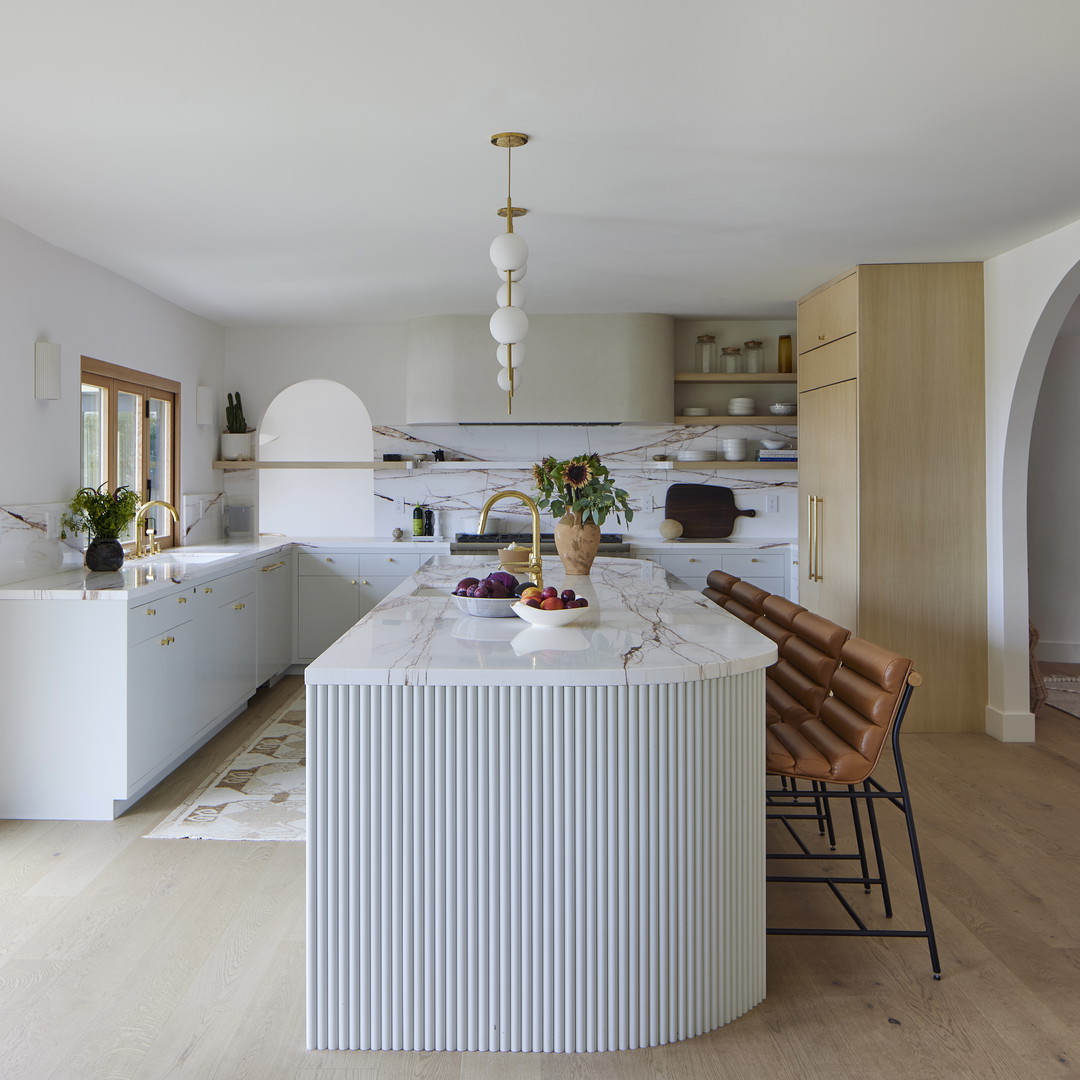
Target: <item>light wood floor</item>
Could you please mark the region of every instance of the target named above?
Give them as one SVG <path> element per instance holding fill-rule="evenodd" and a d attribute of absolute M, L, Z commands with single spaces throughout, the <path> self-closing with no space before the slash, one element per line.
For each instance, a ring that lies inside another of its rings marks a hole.
<path fill-rule="evenodd" d="M 184 1078 L 203 1080 L 381 1080 L 400 1077 L 600 1080 L 806 1078 L 1042 1078 L 1076 1076 L 1080 1049 L 1080 721 L 1048 708 L 1039 716 L 1037 745 L 1009 745 L 976 735 L 909 735 L 905 742 L 944 969 L 942 982 L 932 981 L 924 942 L 770 937 L 767 1001 L 737 1021 L 707 1036 L 652 1050 L 600 1055 L 534 1055 L 308 1052 L 304 1048 L 304 844 L 147 841 L 140 838 L 299 686 L 295 677 L 259 694 L 244 715 L 120 820 L 110 823 L 2 822 L 0 828 L 0 1075 L 6 1080 L 100 1080 Z M 770 896 L 770 920 L 834 915 L 834 901 L 807 886 L 776 886 Z M 887 830 L 898 922 L 911 922 L 910 875 L 898 819 Z"/>

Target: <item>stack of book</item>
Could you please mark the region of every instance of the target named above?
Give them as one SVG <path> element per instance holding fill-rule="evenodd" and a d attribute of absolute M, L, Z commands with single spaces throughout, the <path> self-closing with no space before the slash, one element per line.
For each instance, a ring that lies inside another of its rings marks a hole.
<path fill-rule="evenodd" d="M 789 448 L 777 450 L 770 450 L 762 448 L 758 450 L 757 459 L 760 462 L 783 462 L 798 463 L 798 450 Z"/>

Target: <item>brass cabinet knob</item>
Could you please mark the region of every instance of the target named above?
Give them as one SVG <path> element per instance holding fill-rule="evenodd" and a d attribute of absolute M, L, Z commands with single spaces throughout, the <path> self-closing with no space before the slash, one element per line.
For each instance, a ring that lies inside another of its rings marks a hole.
<path fill-rule="evenodd" d="M 175 637 L 168 636 L 160 640 L 160 645 L 165 646 L 171 645 L 175 641 Z"/>
<path fill-rule="evenodd" d="M 242 602 L 237 602 L 239 603 L 234 604 L 234 610 L 239 611 L 244 609 L 246 605 Z"/>
<path fill-rule="evenodd" d="M 177 598 L 177 602 L 180 604 L 187 604 L 187 596 L 182 596 Z"/>
<path fill-rule="evenodd" d="M 393 557 L 388 556 L 387 558 L 386 556 L 386 562 L 391 563 L 395 561 Z"/>
<path fill-rule="evenodd" d="M 156 615 L 156 609 L 150 608 L 146 609 L 146 614 L 150 616 Z"/>
<path fill-rule="evenodd" d="M 333 558 L 329 557 L 326 557 L 325 560 L 326 563 L 332 563 L 334 562 Z"/>
<path fill-rule="evenodd" d="M 693 557 L 691 557 L 687 559 L 689 563 L 695 563 L 699 560 Z"/>
<path fill-rule="evenodd" d="M 204 593 L 206 594 L 210 594 L 214 591 L 212 587 L 204 587 Z"/>

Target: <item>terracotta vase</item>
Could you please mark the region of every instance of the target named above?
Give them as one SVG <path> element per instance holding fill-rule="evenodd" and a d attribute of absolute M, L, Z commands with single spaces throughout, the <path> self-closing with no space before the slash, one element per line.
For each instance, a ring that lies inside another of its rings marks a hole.
<path fill-rule="evenodd" d="M 594 522 L 580 523 L 575 514 L 568 512 L 556 521 L 554 529 L 554 537 L 556 549 L 561 559 L 566 573 L 572 576 L 588 575 L 598 550 L 601 532 L 599 526 Z"/>

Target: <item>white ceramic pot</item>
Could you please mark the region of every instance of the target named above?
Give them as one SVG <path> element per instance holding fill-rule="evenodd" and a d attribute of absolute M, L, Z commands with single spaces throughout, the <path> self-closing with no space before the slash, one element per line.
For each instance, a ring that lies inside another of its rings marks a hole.
<path fill-rule="evenodd" d="M 253 460 L 253 433 L 226 433 L 221 434 L 221 460 Z"/>

